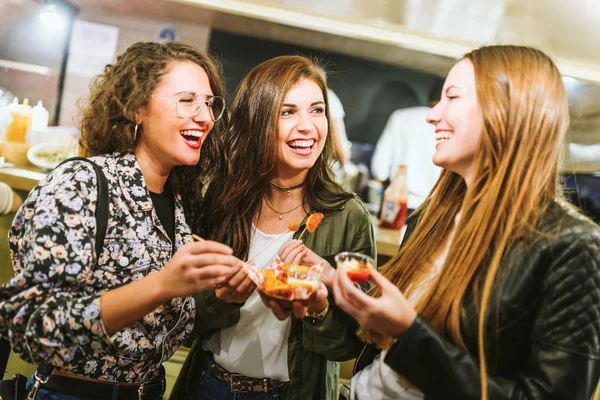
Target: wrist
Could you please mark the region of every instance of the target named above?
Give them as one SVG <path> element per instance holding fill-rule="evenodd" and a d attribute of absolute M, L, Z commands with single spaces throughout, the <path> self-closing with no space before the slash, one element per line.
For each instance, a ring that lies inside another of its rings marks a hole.
<path fill-rule="evenodd" d="M 322 302 L 319 302 L 313 309 L 309 308 L 308 308 L 307 312 L 307 316 L 316 320 L 324 320 L 328 313 L 330 307 L 329 302 L 327 298 Z"/>
<path fill-rule="evenodd" d="M 397 338 L 401 337 L 412 325 L 417 318 L 418 314 L 412 307 L 408 307 L 405 313 L 403 313 L 403 318 L 396 324 L 396 328 L 390 336 Z"/>
<path fill-rule="evenodd" d="M 163 304 L 177 296 L 172 293 L 172 285 L 167 284 L 163 278 L 163 273 L 161 271 L 154 273 L 150 274 L 143 279 L 147 281 L 147 287 L 152 288 L 151 290 L 152 296 L 158 304 Z"/>

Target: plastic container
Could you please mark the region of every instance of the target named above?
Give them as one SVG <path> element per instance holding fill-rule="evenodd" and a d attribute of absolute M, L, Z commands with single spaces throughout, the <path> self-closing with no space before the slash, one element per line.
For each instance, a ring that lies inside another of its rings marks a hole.
<path fill-rule="evenodd" d="M 335 260 L 337 265 L 337 269 L 340 270 L 345 271 L 348 276 L 353 282 L 361 285 L 366 283 L 369 279 L 373 268 L 375 268 L 375 261 L 370 257 L 360 253 L 348 252 L 343 252 L 335 256 Z"/>
<path fill-rule="evenodd" d="M 306 300 L 320 287 L 320 279 L 323 266 L 321 263 L 310 267 L 292 264 L 285 264 L 277 256 L 267 268 L 263 269 L 250 265 L 246 267 L 249 277 L 258 287 L 262 291 L 268 296 L 278 299 L 287 301 Z"/>
<path fill-rule="evenodd" d="M 18 98 L 15 98 L 13 102 L 9 107 L 9 112 L 12 118 L 12 122 L 6 129 L 5 142 L 22 143 L 26 143 L 27 133 L 31 125 L 32 119 L 32 110 L 29 104 L 28 99 L 24 99 L 23 104 L 18 104 Z"/>

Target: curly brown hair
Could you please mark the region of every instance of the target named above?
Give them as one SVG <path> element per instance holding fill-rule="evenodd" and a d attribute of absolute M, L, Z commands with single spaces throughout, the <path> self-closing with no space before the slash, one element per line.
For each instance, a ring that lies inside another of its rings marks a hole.
<path fill-rule="evenodd" d="M 115 63 L 106 66 L 103 73 L 97 76 L 93 81 L 90 88 L 90 94 L 85 105 L 81 105 L 79 126 L 81 132 L 79 144 L 83 156 L 92 156 L 117 152 L 132 152 L 135 146 L 135 116 L 138 111 L 148 106 L 151 95 L 161 78 L 165 74 L 170 63 L 178 61 L 191 61 L 202 67 L 208 76 L 213 95 L 225 97 L 225 89 L 219 65 L 208 55 L 191 46 L 176 42 L 161 43 L 151 42 L 139 42 L 130 46 L 118 56 Z M 204 179 L 218 168 L 221 138 L 221 132 L 228 124 L 228 113 L 226 113 L 215 124 L 202 147 L 200 161 L 196 166 L 179 166 L 174 168 L 169 177 L 169 181 L 176 193 L 185 194 L 182 198 L 187 218 L 193 220 L 196 214 L 200 212 L 202 190 Z"/>

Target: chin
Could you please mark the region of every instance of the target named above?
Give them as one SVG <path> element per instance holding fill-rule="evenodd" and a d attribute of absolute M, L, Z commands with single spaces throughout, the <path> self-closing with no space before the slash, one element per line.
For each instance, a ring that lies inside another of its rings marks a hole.
<path fill-rule="evenodd" d="M 298 163 L 292 166 L 295 170 L 304 171 L 311 169 L 314 165 L 316 160 L 315 160 L 308 162 L 309 161 Z"/>
<path fill-rule="evenodd" d="M 199 161 L 200 160 L 200 156 L 199 152 L 196 154 L 182 154 L 178 155 L 177 160 L 177 165 L 192 166 L 196 165 Z"/>

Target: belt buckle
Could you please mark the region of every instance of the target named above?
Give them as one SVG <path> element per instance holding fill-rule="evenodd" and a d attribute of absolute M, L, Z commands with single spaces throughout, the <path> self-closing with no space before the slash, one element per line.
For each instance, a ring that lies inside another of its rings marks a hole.
<path fill-rule="evenodd" d="M 268 393 L 269 392 L 268 387 L 268 378 L 264 378 L 263 381 L 263 389 L 265 393 Z"/>
<path fill-rule="evenodd" d="M 250 392 L 247 390 L 243 390 L 243 388 L 240 388 L 241 382 L 239 379 L 235 379 L 244 375 L 240 374 L 234 373 L 229 373 L 230 385 L 230 389 L 232 393 L 246 393 Z"/>

